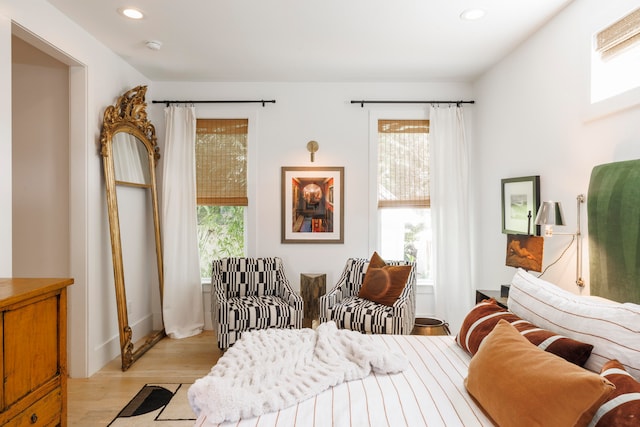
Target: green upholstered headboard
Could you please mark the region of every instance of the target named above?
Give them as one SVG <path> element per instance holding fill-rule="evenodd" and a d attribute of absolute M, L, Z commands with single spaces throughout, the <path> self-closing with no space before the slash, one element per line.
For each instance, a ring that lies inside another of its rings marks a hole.
<path fill-rule="evenodd" d="M 592 172 L 587 196 L 591 294 L 622 302 L 632 302 L 640 305 L 640 160 L 631 160 L 600 165 L 595 167 Z"/>

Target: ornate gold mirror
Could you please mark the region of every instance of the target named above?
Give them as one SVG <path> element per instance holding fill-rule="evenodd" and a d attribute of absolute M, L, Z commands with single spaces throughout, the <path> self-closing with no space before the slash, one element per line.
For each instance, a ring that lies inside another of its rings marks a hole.
<path fill-rule="evenodd" d="M 140 300 L 136 306 L 152 307 L 152 287 L 157 283 L 161 308 L 163 295 L 163 267 L 155 171 L 156 162 L 160 157 L 154 127 L 147 118 L 145 96 L 147 86 L 139 86 L 124 93 L 115 104 L 105 109 L 101 138 L 101 151 L 105 180 L 112 252 L 122 363 L 122 371 L 126 369 L 165 335 L 164 327 L 139 340 L 142 344 L 135 348 L 132 328 L 129 324 L 129 303 L 133 304 L 133 298 L 147 299 L 142 305 Z M 155 255 L 149 263 L 144 257 L 149 255 L 149 243 L 155 247 Z M 127 286 L 132 297 L 127 299 Z"/>

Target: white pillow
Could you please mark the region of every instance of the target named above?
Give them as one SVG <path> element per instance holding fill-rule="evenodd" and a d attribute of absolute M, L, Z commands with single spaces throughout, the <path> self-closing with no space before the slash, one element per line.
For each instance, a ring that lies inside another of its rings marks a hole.
<path fill-rule="evenodd" d="M 624 304 L 576 295 L 532 275 L 519 268 L 513 278 L 509 292 L 508 309 L 520 317 L 538 326 L 594 346 L 591 355 L 585 364 L 586 368 L 598 373 L 605 362 L 617 358 L 636 379 L 640 381 L 640 306 L 628 303 Z"/>

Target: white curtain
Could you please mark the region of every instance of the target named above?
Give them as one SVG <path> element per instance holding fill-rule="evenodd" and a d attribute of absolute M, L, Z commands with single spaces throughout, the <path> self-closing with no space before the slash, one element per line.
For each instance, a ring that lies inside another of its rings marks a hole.
<path fill-rule="evenodd" d="M 166 333 L 170 338 L 183 338 L 198 334 L 203 330 L 204 322 L 203 303 L 197 238 L 196 189 L 195 155 L 196 117 L 194 107 L 171 105 L 165 109 L 166 132 L 162 189 L 162 226 L 164 269 L 164 285 L 163 314 Z"/>
<path fill-rule="evenodd" d="M 457 333 L 464 318 L 472 306 L 473 294 L 471 276 L 471 252 L 469 198 L 469 162 L 462 107 L 454 106 L 431 106 L 430 111 L 430 118 L 431 182 L 431 205 L 434 245 L 436 314 L 449 323 L 452 334 Z"/>

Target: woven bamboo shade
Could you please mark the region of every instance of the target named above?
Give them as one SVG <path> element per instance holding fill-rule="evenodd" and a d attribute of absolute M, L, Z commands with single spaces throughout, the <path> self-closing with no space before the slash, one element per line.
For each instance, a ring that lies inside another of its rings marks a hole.
<path fill-rule="evenodd" d="M 596 51 L 600 53 L 602 58 L 606 59 L 613 56 L 627 48 L 640 42 L 640 7 L 623 18 L 597 33 L 596 38 Z"/>
<path fill-rule="evenodd" d="M 247 145 L 248 119 L 198 119 L 196 127 L 196 169 L 197 203 L 201 205 L 236 206 L 247 206 L 248 202 L 246 186 L 247 178 Z"/>
<path fill-rule="evenodd" d="M 429 120 L 378 120 L 378 207 L 409 207 L 424 208 L 430 206 L 429 180 L 429 155 L 428 144 Z"/>

